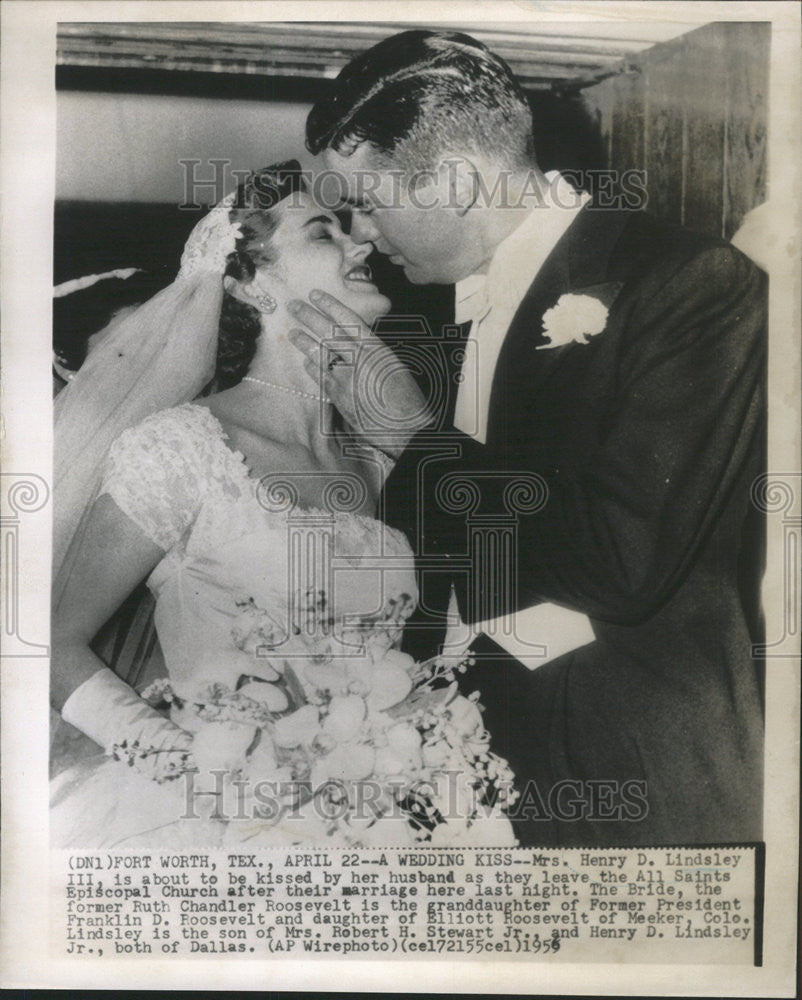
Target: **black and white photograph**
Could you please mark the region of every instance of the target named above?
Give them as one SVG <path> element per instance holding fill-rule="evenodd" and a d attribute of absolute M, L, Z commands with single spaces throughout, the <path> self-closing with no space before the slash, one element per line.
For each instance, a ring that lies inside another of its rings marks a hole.
<path fill-rule="evenodd" d="M 792 996 L 798 804 L 798 561 L 799 507 L 798 98 L 779 104 L 777 63 L 799 72 L 789 4 L 622 4 L 607 18 L 596 4 L 462 4 L 463 18 L 437 5 L 262 4 L 54 4 L 48 14 L 51 100 L 38 132 L 48 140 L 40 242 L 37 349 L 23 356 L 24 299 L 10 298 L 4 385 L 10 437 L 4 467 L 5 734 L 36 716 L 36 800 L 4 811 L 15 851 L 33 814 L 50 898 L 48 953 L 77 986 L 99 984 L 103 963 L 144 954 L 164 965 L 192 959 L 336 959 L 406 960 L 412 984 L 445 960 L 482 971 L 482 992 L 542 992 L 520 963 L 612 963 L 605 990 L 642 992 L 638 968 L 676 969 L 678 991 L 720 995 L 693 967 L 724 968 L 745 995 Z M 10 722 L 20 671 L 35 672 L 41 696 Z M 26 509 L 47 520 L 41 551 L 26 537 Z M 50 623 L 25 616 L 32 579 Z M 22 417 L 38 441 L 29 462 L 16 431 Z M 27 126 L 7 100 L 3 116 L 22 137 Z M 17 289 L 28 252 L 5 273 Z M 30 365 L 29 403 L 17 395 Z"/>

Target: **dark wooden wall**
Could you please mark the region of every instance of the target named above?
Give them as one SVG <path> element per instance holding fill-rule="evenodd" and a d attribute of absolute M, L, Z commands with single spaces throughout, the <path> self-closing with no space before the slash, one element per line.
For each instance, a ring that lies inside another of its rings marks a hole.
<path fill-rule="evenodd" d="M 586 106 L 597 119 L 610 168 L 620 171 L 634 168 L 645 171 L 648 209 L 664 219 L 730 239 L 746 213 L 766 199 L 767 115 L 771 25 L 761 22 L 710 23 L 667 43 L 658 44 L 632 61 L 632 71 L 610 78 L 583 91 Z"/>

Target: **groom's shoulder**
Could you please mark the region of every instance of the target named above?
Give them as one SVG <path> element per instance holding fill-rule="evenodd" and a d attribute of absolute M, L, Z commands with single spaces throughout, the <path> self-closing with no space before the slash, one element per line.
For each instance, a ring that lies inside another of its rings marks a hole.
<path fill-rule="evenodd" d="M 682 271 L 687 280 L 691 280 L 697 271 L 701 281 L 708 268 L 703 262 L 709 262 L 722 281 L 730 274 L 733 280 L 740 280 L 749 272 L 758 275 L 760 270 L 744 255 L 723 238 L 662 220 L 644 211 L 623 212 L 618 224 L 619 234 L 609 258 L 610 277 L 625 280 L 657 275 L 668 275 Z"/>

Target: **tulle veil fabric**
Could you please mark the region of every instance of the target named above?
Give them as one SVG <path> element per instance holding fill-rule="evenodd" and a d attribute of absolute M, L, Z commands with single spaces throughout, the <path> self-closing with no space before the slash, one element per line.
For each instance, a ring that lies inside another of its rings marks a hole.
<path fill-rule="evenodd" d="M 155 412 L 188 401 L 197 396 L 214 375 L 219 317 L 223 293 L 222 273 L 200 272 L 188 278 L 180 278 L 120 322 L 91 354 L 73 379 L 58 396 L 54 405 L 54 438 L 53 607 L 61 600 L 85 526 L 86 516 L 98 491 L 103 464 L 111 444 L 122 432 Z"/>
<path fill-rule="evenodd" d="M 65 591 L 86 526 L 88 514 L 99 488 L 103 467 L 110 446 L 121 433 L 156 412 L 189 401 L 197 396 L 214 375 L 226 260 L 241 233 L 239 223 L 230 223 L 229 212 L 237 197 L 234 191 L 214 207 L 195 227 L 186 243 L 177 280 L 123 319 L 90 354 L 74 378 L 57 398 L 54 407 L 54 469 L 53 576 L 52 605 L 56 609 Z"/>

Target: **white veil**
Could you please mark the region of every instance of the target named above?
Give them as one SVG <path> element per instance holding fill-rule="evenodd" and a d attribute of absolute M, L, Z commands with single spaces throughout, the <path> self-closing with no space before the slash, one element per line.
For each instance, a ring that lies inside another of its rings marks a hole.
<path fill-rule="evenodd" d="M 54 441 L 53 607 L 61 600 L 85 528 L 86 516 L 98 492 L 104 464 L 110 445 L 122 432 L 155 412 L 195 398 L 214 375 L 219 322 L 223 295 L 223 278 L 228 254 L 235 250 L 240 225 L 229 222 L 229 210 L 234 203 L 235 193 L 226 197 L 198 223 L 186 243 L 177 280 L 122 320 L 89 355 L 82 367 L 56 399 Z"/>

